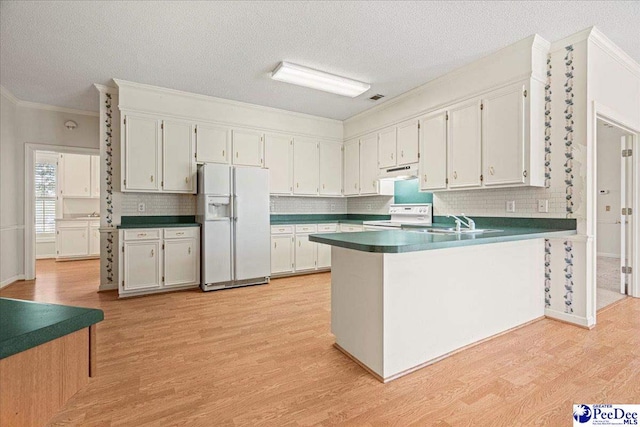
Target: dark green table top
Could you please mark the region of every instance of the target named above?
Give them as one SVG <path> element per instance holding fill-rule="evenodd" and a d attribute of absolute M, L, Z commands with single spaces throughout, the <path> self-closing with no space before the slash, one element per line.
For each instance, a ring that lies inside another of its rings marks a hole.
<path fill-rule="evenodd" d="M 350 249 L 368 252 L 385 253 L 400 253 L 493 243 L 542 238 L 553 238 L 578 234 L 575 230 L 542 229 L 536 228 L 505 228 L 499 231 L 476 234 L 431 234 L 406 230 L 397 230 L 368 231 L 353 233 L 313 234 L 309 236 L 309 241 Z"/>
<path fill-rule="evenodd" d="M 104 320 L 103 310 L 51 304 L 5 298 L 0 298 L 0 360 L 90 326 Z"/>

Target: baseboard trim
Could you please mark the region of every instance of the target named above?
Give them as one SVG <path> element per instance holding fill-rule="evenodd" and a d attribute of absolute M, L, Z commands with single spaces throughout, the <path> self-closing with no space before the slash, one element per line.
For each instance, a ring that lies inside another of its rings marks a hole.
<path fill-rule="evenodd" d="M 5 281 L 0 282 L 0 288 L 3 288 L 17 281 L 24 280 L 24 276 L 25 277 L 22 273 L 22 275 L 16 275 L 7 279 L 3 280 Z"/>
<path fill-rule="evenodd" d="M 592 329 L 595 325 L 595 320 L 584 317 L 578 316 L 550 309 L 545 309 L 545 317 L 565 323 L 587 329 Z"/>
<path fill-rule="evenodd" d="M 105 283 L 104 285 L 102 282 L 99 286 L 98 292 L 117 290 L 118 290 L 118 285 L 115 283 Z"/>

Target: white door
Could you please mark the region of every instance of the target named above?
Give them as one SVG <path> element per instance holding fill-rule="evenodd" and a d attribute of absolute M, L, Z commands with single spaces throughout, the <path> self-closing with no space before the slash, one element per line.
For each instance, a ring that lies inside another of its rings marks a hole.
<path fill-rule="evenodd" d="M 446 189 L 447 167 L 447 112 L 441 112 L 421 119 L 420 134 L 420 190 L 427 190 Z"/>
<path fill-rule="evenodd" d="M 324 141 L 319 143 L 319 166 L 320 188 L 320 194 L 330 196 L 338 196 L 342 195 L 342 145 L 338 143 L 326 142 Z"/>
<path fill-rule="evenodd" d="M 62 196 L 69 198 L 86 198 L 91 197 L 91 156 L 87 155 L 71 154 L 60 154 L 60 163 L 62 167 Z"/>
<path fill-rule="evenodd" d="M 481 186 L 481 103 L 479 100 L 457 106 L 449 111 L 448 132 L 449 144 L 448 155 L 449 165 L 448 169 L 449 187 L 456 188 L 477 187 Z"/>
<path fill-rule="evenodd" d="M 262 147 L 263 135 L 261 132 L 248 130 L 240 130 L 234 129 L 232 132 L 232 136 L 233 156 L 232 161 L 234 165 L 256 166 L 259 167 L 263 165 L 263 152 Z"/>
<path fill-rule="evenodd" d="M 90 225 L 89 230 L 89 255 L 94 256 L 100 255 L 100 238 L 99 225 Z"/>
<path fill-rule="evenodd" d="M 228 128 L 218 127 L 207 125 L 196 125 L 196 158 L 197 162 L 219 163 L 228 164 L 230 155 L 229 154 L 231 132 Z"/>
<path fill-rule="evenodd" d="M 344 164 L 343 168 L 344 180 L 344 195 L 355 195 L 359 194 L 360 177 L 359 172 L 360 167 L 359 144 L 358 140 L 344 144 Z"/>
<path fill-rule="evenodd" d="M 377 134 L 372 134 L 360 140 L 360 194 L 376 194 L 378 191 L 378 178 L 379 174 L 377 154 L 378 154 L 377 145 Z"/>
<path fill-rule="evenodd" d="M 157 288 L 161 288 L 160 241 L 135 241 L 124 243 L 123 267 L 124 277 L 123 276 L 124 283 L 123 288 L 128 291 Z"/>
<path fill-rule="evenodd" d="M 395 166 L 397 161 L 396 155 L 397 151 L 397 136 L 396 127 L 393 126 L 378 133 L 378 152 L 379 168 L 383 169 Z"/>
<path fill-rule="evenodd" d="M 331 268 L 331 246 L 324 244 L 317 244 L 317 264 L 318 268 Z"/>
<path fill-rule="evenodd" d="M 295 138 L 293 146 L 294 148 L 293 161 L 294 183 L 293 189 L 294 194 L 309 195 L 317 195 L 319 191 L 319 152 L 318 143 L 314 140 L 306 138 Z"/>
<path fill-rule="evenodd" d="M 156 191 L 160 189 L 160 181 L 159 177 L 161 136 L 160 131 L 160 121 L 155 119 L 142 116 L 126 115 L 124 119 L 124 144 L 123 157 L 124 161 L 123 190 Z"/>
<path fill-rule="evenodd" d="M 265 167 L 269 170 L 270 190 L 270 194 L 291 194 L 293 189 L 293 138 L 282 135 L 277 135 L 265 134 Z"/>
<path fill-rule="evenodd" d="M 524 109 L 525 105 L 524 86 L 519 85 L 506 92 L 502 92 L 483 99 L 482 119 L 483 175 L 485 185 L 518 184 L 525 182 L 524 147 L 525 143 L 524 128 Z"/>
<path fill-rule="evenodd" d="M 100 198 L 100 156 L 91 156 L 91 198 Z"/>
<path fill-rule="evenodd" d="M 234 189 L 235 243 L 235 280 L 242 280 L 262 278 L 270 276 L 270 230 L 269 193 L 269 187 L 268 170 L 259 168 L 237 167 L 234 171 Z"/>
<path fill-rule="evenodd" d="M 87 226 L 81 226 L 79 227 L 70 227 L 58 228 L 56 234 L 56 246 L 57 256 L 61 257 L 87 256 L 89 249 L 88 243 L 89 241 L 88 230 Z"/>
<path fill-rule="evenodd" d="M 163 125 L 163 172 L 162 189 L 166 192 L 195 193 L 196 188 L 195 181 L 195 174 L 196 168 L 194 154 L 194 137 L 193 125 L 187 122 L 172 121 L 164 120 Z"/>
<path fill-rule="evenodd" d="M 316 252 L 317 244 L 308 240 L 309 235 L 303 234 L 302 235 L 296 234 L 295 239 L 295 270 L 298 271 L 314 270 L 316 267 Z"/>
<path fill-rule="evenodd" d="M 196 283 L 197 277 L 197 258 L 198 254 L 197 245 L 197 240 L 193 238 L 185 239 L 165 240 L 164 255 L 164 286 L 167 287 Z"/>
<path fill-rule="evenodd" d="M 293 271 L 293 247 L 294 239 L 292 235 L 271 235 L 271 273 L 274 274 L 284 273 Z"/>
<path fill-rule="evenodd" d="M 418 162 L 419 158 L 419 124 L 418 120 L 409 120 L 411 121 L 404 122 L 398 125 L 397 130 L 397 143 L 398 159 L 397 164 L 400 165 L 413 164 Z"/>

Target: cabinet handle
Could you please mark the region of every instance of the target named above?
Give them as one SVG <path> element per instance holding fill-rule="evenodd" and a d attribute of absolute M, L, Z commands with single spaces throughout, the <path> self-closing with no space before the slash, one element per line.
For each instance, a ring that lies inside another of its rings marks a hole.
<path fill-rule="evenodd" d="M 185 183 L 188 183 L 189 181 L 189 177 L 185 177 Z"/>
<path fill-rule="evenodd" d="M 189 247 L 188 250 L 188 254 L 191 254 L 191 247 Z"/>
<path fill-rule="evenodd" d="M 424 174 L 424 182 L 427 182 L 427 176 L 428 175 Z"/>
<path fill-rule="evenodd" d="M 357 189 L 357 183 L 355 183 L 354 186 L 355 189 Z"/>
<path fill-rule="evenodd" d="M 151 257 L 155 256 L 155 252 L 153 248 L 151 251 Z"/>
<path fill-rule="evenodd" d="M 374 188 L 376 185 L 376 181 L 374 180 L 372 184 Z"/>
<path fill-rule="evenodd" d="M 297 242 L 299 243 L 298 245 L 300 248 L 301 244 L 301 241 Z"/>
<path fill-rule="evenodd" d="M 325 189 L 325 184 L 322 184 L 322 188 Z"/>
<path fill-rule="evenodd" d="M 394 155 L 392 152 L 390 155 L 391 159 L 395 158 L 394 157 Z"/>
<path fill-rule="evenodd" d="M 138 233 L 137 236 L 140 237 L 144 237 L 148 234 L 146 233 Z"/>
<path fill-rule="evenodd" d="M 401 157 L 404 157 L 404 153 L 402 149 L 401 152 Z"/>
<path fill-rule="evenodd" d="M 274 242 L 274 249 L 277 248 L 277 242 Z"/>
<path fill-rule="evenodd" d="M 457 173 L 455 170 L 453 174 L 454 179 L 457 179 Z"/>
<path fill-rule="evenodd" d="M 296 183 L 296 188 L 299 188 L 299 183 Z"/>
<path fill-rule="evenodd" d="M 154 177 L 152 174 L 150 177 L 150 181 L 153 182 L 154 181 Z"/>
<path fill-rule="evenodd" d="M 184 235 L 184 232 L 177 232 L 176 235 L 179 236 Z"/>
<path fill-rule="evenodd" d="M 490 175 L 494 175 L 494 167 L 492 166 L 490 166 L 489 171 Z"/>
<path fill-rule="evenodd" d="M 222 150 L 222 157 L 225 157 L 225 150 Z"/>
<path fill-rule="evenodd" d="M 238 158 L 238 152 L 236 152 L 236 158 Z"/>

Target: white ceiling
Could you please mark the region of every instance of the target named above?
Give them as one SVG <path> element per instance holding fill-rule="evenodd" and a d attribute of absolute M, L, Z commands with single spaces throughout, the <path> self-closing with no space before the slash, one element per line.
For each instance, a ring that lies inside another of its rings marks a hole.
<path fill-rule="evenodd" d="M 640 2 L 589 1 L 491 2 L 284 2 L 100 2 L 96 1 L 68 2 L 2 1 L 0 8 L 0 83 L 22 100 L 78 109 L 97 111 L 98 102 L 93 83 L 112 84 L 110 78 L 117 78 L 344 120 L 377 104 L 367 98 L 377 93 L 385 94 L 387 100 L 458 67 L 535 33 L 551 42 L 594 25 L 640 63 Z M 372 89 L 355 100 L 270 80 L 269 73 L 281 59 L 371 83 Z"/>

